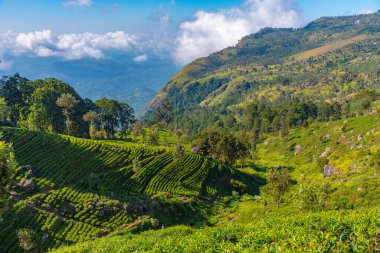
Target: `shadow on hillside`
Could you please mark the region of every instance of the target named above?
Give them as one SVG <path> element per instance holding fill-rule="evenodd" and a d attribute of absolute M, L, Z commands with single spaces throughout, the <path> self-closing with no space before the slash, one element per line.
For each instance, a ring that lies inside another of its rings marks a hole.
<path fill-rule="evenodd" d="M 102 224 L 111 224 L 117 215 L 127 212 L 132 221 L 141 217 L 148 216 L 159 220 L 161 224 L 168 226 L 184 224 L 197 226 L 206 223 L 216 204 L 213 198 L 209 196 L 194 198 L 190 196 L 172 196 L 166 193 L 161 193 L 154 197 L 138 194 L 139 183 L 132 178 L 133 173 L 130 151 L 123 151 L 119 147 L 105 145 L 85 140 L 45 133 L 28 131 L 19 129 L 5 130 L 5 136 L 8 141 L 13 142 L 14 151 L 16 159 L 20 165 L 32 165 L 36 170 L 36 190 L 28 193 L 28 196 L 38 193 L 54 194 L 50 190 L 55 189 L 58 197 L 53 199 L 51 204 L 34 202 L 36 208 L 43 212 L 75 222 L 81 221 L 96 229 L 104 228 Z M 225 194 L 221 194 L 217 187 L 218 196 L 231 196 L 233 190 L 239 191 L 241 181 L 245 188 L 244 192 L 253 196 L 260 194 L 260 187 L 266 183 L 265 179 L 259 175 L 253 175 L 236 169 L 230 176 L 228 167 L 222 166 L 226 170 L 216 171 L 218 176 L 222 172 L 226 172 L 226 178 L 218 178 L 226 183 L 226 186 L 208 181 L 204 188 L 205 193 L 207 187 L 217 185 L 225 190 Z M 63 229 L 68 226 L 62 218 L 56 225 Z M 48 181 L 55 183 L 53 187 L 46 187 L 40 181 Z M 82 220 L 77 217 L 78 213 L 87 218 Z M 236 180 L 236 185 L 231 186 L 231 179 Z M 58 192 L 67 186 L 71 190 Z M 147 230 L 151 228 L 149 224 L 155 223 L 149 219 Z M 72 244 L 71 240 L 63 243 Z M 60 239 L 51 236 L 52 240 Z M 71 205 L 76 208 L 71 209 Z M 129 220 L 124 224 L 129 224 Z M 35 229 L 40 231 L 40 227 Z"/>
<path fill-rule="evenodd" d="M 260 193 L 260 187 L 266 184 L 266 179 L 260 175 L 256 174 L 250 174 L 240 170 L 236 170 L 234 174 L 233 179 L 236 179 L 244 183 L 246 189 L 246 193 L 253 196 L 255 195 L 259 195 Z"/>
<path fill-rule="evenodd" d="M 261 165 L 259 165 L 252 163 L 247 163 L 246 165 L 242 167 L 237 170 L 239 174 L 239 178 L 249 178 L 249 180 L 246 180 L 245 183 L 254 182 L 254 184 L 248 184 L 251 186 L 248 191 L 247 193 L 251 195 L 259 195 L 260 193 L 260 189 L 261 187 L 266 185 L 267 181 L 264 175 L 271 169 L 274 168 L 282 169 L 286 169 L 291 173 L 295 171 L 295 168 L 291 166 L 287 167 L 283 166 L 270 167 Z M 289 181 L 290 184 L 295 185 L 299 182 L 291 178 Z M 248 171 L 253 169 L 255 173 L 254 174 L 250 173 L 248 173 Z"/>

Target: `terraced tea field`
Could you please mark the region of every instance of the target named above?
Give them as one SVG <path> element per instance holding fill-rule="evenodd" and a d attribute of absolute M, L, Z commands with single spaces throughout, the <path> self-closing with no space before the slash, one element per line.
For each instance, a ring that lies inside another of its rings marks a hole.
<path fill-rule="evenodd" d="M 177 160 L 173 160 L 173 153 L 170 148 L 152 147 L 129 143 L 109 143 L 5 127 L 2 138 L 13 144 L 14 152 L 20 167 L 15 181 L 27 180 L 33 184 L 27 189 L 16 185 L 13 190 L 13 199 L 14 207 L 4 219 L 1 227 L 5 228 L 0 236 L 0 252 L 21 252 L 17 242 L 16 230 L 22 228 L 32 228 L 42 240 L 40 248 L 43 251 L 63 245 L 67 245 L 103 236 L 132 224 L 141 224 L 146 227 L 155 224 L 151 217 L 166 216 L 188 219 L 197 215 L 196 207 L 193 207 L 190 197 L 199 197 L 207 199 L 216 195 L 223 196 L 230 195 L 233 189 L 231 179 L 250 185 L 249 190 L 254 190 L 254 182 L 253 178 L 213 160 L 194 154 L 185 154 Z M 153 196 L 162 193 L 183 197 L 181 202 Z"/>

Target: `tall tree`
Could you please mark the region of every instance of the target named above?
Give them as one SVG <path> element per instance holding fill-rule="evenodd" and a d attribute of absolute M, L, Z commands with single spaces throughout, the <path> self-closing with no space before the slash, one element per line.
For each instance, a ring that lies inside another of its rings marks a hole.
<path fill-rule="evenodd" d="M 132 139 L 135 143 L 136 142 L 138 137 L 141 135 L 143 130 L 139 122 L 135 122 L 132 126 L 131 133 Z"/>
<path fill-rule="evenodd" d="M 66 118 L 65 122 L 67 131 L 67 135 L 70 135 L 70 130 L 72 125 L 72 121 L 70 119 L 70 115 L 71 111 L 75 106 L 75 105 L 79 103 L 79 100 L 78 100 L 72 95 L 68 93 L 64 93 L 56 100 L 57 105 L 63 109 L 63 113 Z"/>
<path fill-rule="evenodd" d="M 61 96 L 63 94 L 70 94 L 79 102 L 75 104 L 75 108 L 69 109 L 68 112 L 71 112 L 70 116 L 70 120 L 73 123 L 69 133 L 78 136 L 87 136 L 88 130 L 88 126 L 83 120 L 83 115 L 89 111 L 86 104 L 75 91 L 71 86 L 58 80 L 53 78 L 51 78 L 44 80 L 37 80 L 33 82 L 37 86 L 30 98 L 31 104 L 27 119 L 25 122 L 19 124 L 31 129 L 50 132 L 63 133 L 67 132 L 66 122 L 67 118 L 62 113 L 62 107 L 58 106 L 57 101 Z"/>
<path fill-rule="evenodd" d="M 154 125 L 152 126 L 151 127 L 149 133 L 149 141 L 151 145 L 158 145 L 159 143 L 159 129 L 158 125 Z"/>
<path fill-rule="evenodd" d="M 7 105 L 6 101 L 4 97 L 0 97 L 0 118 L 1 122 L 0 123 L 5 121 L 9 118 L 11 111 L 9 107 Z"/>
<path fill-rule="evenodd" d="M 134 111 L 132 107 L 130 107 L 127 103 L 119 102 L 118 118 L 120 123 L 119 130 L 122 136 L 125 137 L 125 136 L 127 132 L 135 121 Z"/>
<path fill-rule="evenodd" d="M 277 206 L 278 209 L 280 206 L 281 201 L 284 195 L 289 188 L 289 182 L 290 178 L 289 173 L 287 168 L 277 167 L 279 168 L 272 168 L 268 171 L 267 176 L 267 183 L 266 188 L 267 192 L 271 197 Z"/>
<path fill-rule="evenodd" d="M 102 128 L 106 133 L 107 138 L 112 138 L 114 134 L 116 131 L 118 124 L 118 103 L 116 100 L 106 99 L 105 98 L 95 102 L 96 105 L 99 109 L 99 116 Z"/>
<path fill-rule="evenodd" d="M 96 127 L 95 121 L 99 118 L 99 116 L 95 111 L 90 111 L 83 115 L 83 120 L 89 124 L 89 133 L 91 138 L 94 138 L 95 135 L 97 130 Z"/>
<path fill-rule="evenodd" d="M 12 76 L 4 76 L 0 81 L 0 96 L 4 97 L 10 109 L 10 114 L 9 116 L 11 121 L 17 124 L 20 118 L 22 111 L 27 105 L 27 98 L 32 93 L 33 89 L 26 78 L 22 77 L 17 73 Z"/>
<path fill-rule="evenodd" d="M 8 197 L 7 190 L 10 184 L 12 176 L 13 176 L 17 167 L 17 164 L 15 160 L 13 152 L 12 147 L 8 145 L 4 142 L 0 140 L 0 213 L 1 215 L 1 210 L 6 204 L 8 199 L 6 198 Z"/>
<path fill-rule="evenodd" d="M 107 138 L 112 138 L 114 134 L 118 131 L 123 135 L 125 135 L 127 130 L 128 130 L 135 119 L 133 110 L 128 104 L 124 103 L 119 103 L 118 101 L 104 98 L 95 102 L 95 104 L 99 109 L 99 117 L 102 129 L 106 132 Z"/>

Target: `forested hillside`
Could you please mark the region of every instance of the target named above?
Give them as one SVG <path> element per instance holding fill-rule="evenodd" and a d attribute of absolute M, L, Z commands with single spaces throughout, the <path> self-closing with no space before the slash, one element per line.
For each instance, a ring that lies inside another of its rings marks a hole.
<path fill-rule="evenodd" d="M 133 109 L 127 103 L 119 102 L 115 100 L 104 98 L 94 102 L 89 99 L 84 99 L 68 84 L 54 78 L 48 78 L 44 80 L 37 80 L 31 81 L 17 73 L 12 76 L 3 76 L 0 80 L 0 125 L 17 126 L 33 130 L 57 133 L 85 137 L 90 137 L 94 139 L 105 139 L 113 138 L 116 132 L 121 136 L 125 135 L 127 131 L 135 120 Z"/>
<path fill-rule="evenodd" d="M 105 98 L 95 101 L 84 99 L 69 85 L 54 78 L 32 81 L 17 74 L 0 79 L 0 252 L 132 252 L 365 252 L 380 251 L 379 212 L 380 180 L 380 12 L 372 14 L 319 19 L 300 29 L 278 29 L 268 28 L 242 38 L 238 44 L 192 62 L 173 77 L 151 103 L 142 121 L 135 119 L 134 111 L 128 104 Z"/>
<path fill-rule="evenodd" d="M 204 58 L 198 59 L 185 67 L 173 77 L 151 103 L 146 114 L 147 119 L 157 121 L 162 118 L 169 123 L 197 132 L 210 128 L 222 130 L 237 129 L 257 131 L 261 133 L 275 132 L 282 128 L 304 125 L 311 122 L 375 113 L 379 107 L 379 66 L 379 34 L 380 12 L 374 14 L 331 18 L 321 18 L 300 29 L 275 29 L 267 28 L 257 33 L 245 37 L 234 47 L 227 48 Z"/>

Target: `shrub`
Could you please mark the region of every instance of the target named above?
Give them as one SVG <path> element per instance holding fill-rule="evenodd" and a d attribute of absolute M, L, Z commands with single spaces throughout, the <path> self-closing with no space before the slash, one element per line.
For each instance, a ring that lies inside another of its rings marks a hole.
<path fill-rule="evenodd" d="M 279 167 L 275 168 L 271 168 L 268 172 L 267 179 L 268 182 L 266 186 L 266 191 L 269 196 L 270 196 L 277 206 L 277 208 L 279 208 L 283 196 L 289 188 L 289 186 L 290 176 L 287 168 Z"/>
<path fill-rule="evenodd" d="M 301 205 L 301 208 L 305 210 L 317 211 L 318 210 L 324 205 L 325 195 L 321 189 L 317 187 L 313 186 L 301 186 L 298 193 L 298 199 L 297 199 Z"/>
<path fill-rule="evenodd" d="M 24 228 L 17 231 L 17 236 L 19 240 L 19 244 L 22 249 L 27 252 L 30 252 L 34 250 L 37 250 L 38 244 L 37 235 L 33 230 L 25 228 Z"/>

